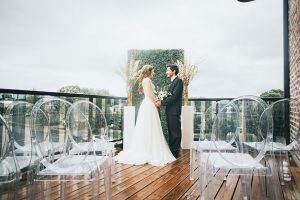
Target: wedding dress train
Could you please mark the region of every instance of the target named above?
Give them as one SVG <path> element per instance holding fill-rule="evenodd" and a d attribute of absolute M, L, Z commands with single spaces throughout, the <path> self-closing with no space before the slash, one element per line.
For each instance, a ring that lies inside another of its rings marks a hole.
<path fill-rule="evenodd" d="M 145 97 L 142 102 L 139 109 L 135 128 L 133 133 L 131 142 L 128 149 L 121 152 L 116 156 L 116 161 L 120 163 L 129 164 L 141 165 L 147 163 L 156 166 L 161 166 L 176 160 L 172 154 L 164 137 L 158 112 L 156 107 L 149 97 L 145 93 Z"/>

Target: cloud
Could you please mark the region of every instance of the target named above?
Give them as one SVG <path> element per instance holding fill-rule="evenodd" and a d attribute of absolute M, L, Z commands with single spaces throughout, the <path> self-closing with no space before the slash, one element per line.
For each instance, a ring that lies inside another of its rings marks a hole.
<path fill-rule="evenodd" d="M 282 89 L 283 83 L 282 0 L 275 0 L 255 1 L 248 3 L 240 3 L 235 0 L 213 0 L 207 1 L 191 0 L 187 1 L 177 0 L 158 1 L 134 0 L 119 1 L 89 0 L 85 1 L 73 0 L 48 0 L 44 1 L 34 0 L 11 0 L 0 2 L 0 72 L 1 88 L 28 89 L 35 88 L 39 90 L 56 91 L 61 87 L 69 84 L 98 89 L 107 89 L 114 95 L 126 97 L 125 82 L 113 72 L 123 64 L 129 49 L 160 49 L 179 48 L 185 50 L 185 56 L 193 63 L 199 64 L 200 70 L 199 75 L 192 82 L 190 86 L 190 95 L 194 97 L 234 97 L 243 94 L 250 94 L 259 95 L 262 91 L 277 88 Z"/>

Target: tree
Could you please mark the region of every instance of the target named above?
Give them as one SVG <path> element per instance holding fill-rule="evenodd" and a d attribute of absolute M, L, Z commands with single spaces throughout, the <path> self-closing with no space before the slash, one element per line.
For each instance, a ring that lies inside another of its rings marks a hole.
<path fill-rule="evenodd" d="M 83 94 L 90 95 L 98 95 L 102 96 L 103 95 L 107 95 L 105 96 L 109 95 L 109 92 L 107 90 L 103 89 L 84 88 L 80 88 L 79 86 L 65 86 L 61 88 L 58 91 L 58 92 L 65 93 Z"/>
<path fill-rule="evenodd" d="M 69 93 L 82 94 L 82 93 L 79 86 L 65 86 L 61 88 L 57 91 L 59 92 L 64 93 Z"/>
<path fill-rule="evenodd" d="M 98 89 L 86 88 L 82 88 L 80 89 L 83 94 L 99 95 L 101 96 L 102 95 L 106 95 L 106 96 L 110 95 L 108 91 L 104 89 Z"/>
<path fill-rule="evenodd" d="M 280 89 L 273 89 L 262 93 L 262 94 L 259 96 L 264 98 L 269 97 L 282 97 L 284 96 L 284 92 Z"/>

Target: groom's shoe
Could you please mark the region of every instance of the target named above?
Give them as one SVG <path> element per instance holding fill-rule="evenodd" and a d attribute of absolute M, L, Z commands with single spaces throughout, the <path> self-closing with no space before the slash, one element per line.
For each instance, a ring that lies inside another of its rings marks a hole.
<path fill-rule="evenodd" d="M 173 156 L 176 158 L 180 157 L 179 156 L 179 152 L 172 152 Z"/>
<path fill-rule="evenodd" d="M 180 149 L 179 151 L 173 152 L 173 154 L 175 158 L 179 158 L 182 154 L 182 151 Z"/>

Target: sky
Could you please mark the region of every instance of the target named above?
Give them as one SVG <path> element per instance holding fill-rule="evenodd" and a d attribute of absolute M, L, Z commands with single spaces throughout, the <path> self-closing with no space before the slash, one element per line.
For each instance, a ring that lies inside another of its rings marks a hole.
<path fill-rule="evenodd" d="M 189 97 L 204 97 L 208 98 L 225 97 L 235 97 L 243 95 L 258 95 L 265 91 L 272 89 L 283 89 L 283 33 L 282 0 L 258 0 L 246 3 L 241 3 L 235 0 L 105 0 L 0 0 L 0 88 L 48 91 L 56 91 L 63 86 L 74 85 L 97 89 L 105 89 L 115 96 L 126 96 L 126 83 L 115 71 L 126 64 L 128 49 L 184 49 L 185 55 L 190 63 L 198 65 L 199 72 L 189 85 Z"/>

